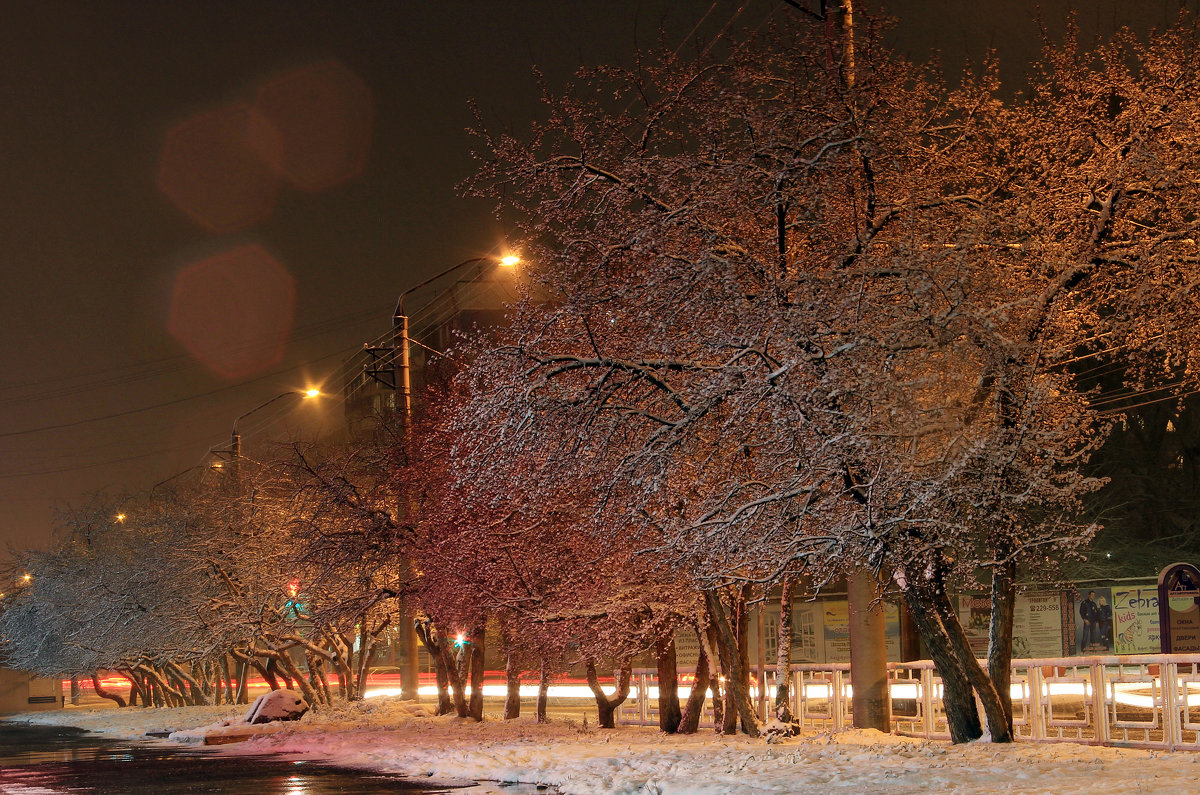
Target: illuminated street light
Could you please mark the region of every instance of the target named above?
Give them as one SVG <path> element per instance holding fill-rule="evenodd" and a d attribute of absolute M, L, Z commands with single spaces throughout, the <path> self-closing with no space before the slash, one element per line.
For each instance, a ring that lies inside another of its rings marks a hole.
<path fill-rule="evenodd" d="M 114 518 L 117 523 L 124 523 L 126 519 L 126 514 L 122 513 L 117 513 Z"/>
<path fill-rule="evenodd" d="M 306 390 L 289 390 L 276 395 L 237 417 L 234 422 L 231 437 L 231 443 L 228 450 L 213 450 L 212 452 L 227 455 L 230 466 L 233 487 L 237 489 L 239 474 L 239 462 L 241 458 L 241 437 L 238 428 L 241 421 L 261 410 L 282 399 L 291 396 L 296 396 L 304 400 L 312 399 L 321 395 L 321 391 L 316 388 L 310 388 Z M 214 469 L 224 469 L 224 461 L 214 461 L 210 466 Z"/>
<path fill-rule="evenodd" d="M 489 264 L 513 268 L 521 261 L 519 256 L 511 253 L 498 258 L 490 256 L 470 258 L 446 269 L 416 285 L 404 291 L 399 295 L 393 321 L 393 336 L 396 352 L 394 358 L 394 388 L 399 394 L 398 408 L 406 427 L 411 419 L 411 383 L 408 328 L 410 320 L 404 312 L 404 300 L 406 296 L 460 269 L 473 264 Z"/>
<path fill-rule="evenodd" d="M 238 429 L 239 422 L 262 409 L 286 397 L 293 396 L 300 396 L 304 401 L 321 395 L 320 389 L 312 388 L 303 391 L 297 390 L 289 390 L 279 394 L 237 417 L 234 422 L 231 437 L 231 444 L 230 453 L 234 462 L 240 457 L 241 439 Z"/>

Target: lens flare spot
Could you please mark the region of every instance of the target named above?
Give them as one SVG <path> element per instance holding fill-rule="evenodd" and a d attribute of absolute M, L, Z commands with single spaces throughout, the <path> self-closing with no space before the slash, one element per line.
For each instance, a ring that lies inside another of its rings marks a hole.
<path fill-rule="evenodd" d="M 259 90 L 255 107 L 257 117 L 265 120 L 266 138 L 261 143 L 255 140 L 264 160 L 272 164 L 285 179 L 302 191 L 315 193 L 347 181 L 361 173 L 365 167 L 372 135 L 373 99 L 370 89 L 351 71 L 338 61 L 326 61 L 292 70 L 265 83 Z M 278 135 L 277 144 L 271 136 Z"/>
<path fill-rule="evenodd" d="M 231 380 L 259 373 L 280 361 L 291 330 L 295 295 L 294 280 L 286 269 L 259 245 L 246 245 L 216 255 L 184 267 L 176 278 L 169 318 L 169 332 L 200 361 L 218 375 Z"/>
<path fill-rule="evenodd" d="M 161 153 L 157 177 L 158 188 L 177 208 L 199 226 L 215 233 L 228 233 L 248 228 L 269 218 L 275 209 L 280 179 L 266 159 L 279 157 L 279 140 L 268 121 L 262 119 L 247 103 L 235 103 L 194 115 L 168 130 Z"/>

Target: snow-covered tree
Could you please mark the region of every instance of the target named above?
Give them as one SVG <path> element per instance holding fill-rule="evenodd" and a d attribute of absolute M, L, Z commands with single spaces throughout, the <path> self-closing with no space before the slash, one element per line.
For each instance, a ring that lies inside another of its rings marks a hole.
<path fill-rule="evenodd" d="M 821 582 L 863 568 L 897 582 L 947 685 L 952 731 L 959 741 L 980 735 L 971 692 L 983 699 L 993 739 L 1011 737 L 1006 684 L 1017 565 L 1045 566 L 1075 553 L 1096 528 L 1078 518 L 1082 499 L 1100 484 L 1080 469 L 1103 438 L 1104 423 L 1078 389 L 1071 363 L 1136 347 L 1126 377 L 1136 390 L 1168 371 L 1176 384 L 1192 375 L 1190 328 L 1174 321 L 1193 311 L 1188 267 L 1195 262 L 1193 235 L 1194 152 L 1189 33 L 1176 31 L 1145 47 L 1124 36 L 1095 60 L 1050 50 L 1044 78 L 1028 101 L 1004 107 L 989 72 L 948 91 L 935 73 L 906 64 L 863 35 L 853 55 L 822 26 L 782 24 L 688 62 L 671 53 L 629 71 L 605 68 L 584 72 L 579 88 L 547 99 L 548 119 L 524 137 L 482 134 L 484 161 L 476 185 L 526 226 L 530 278 L 550 301 L 524 305 L 506 346 L 485 357 L 473 412 L 492 440 L 464 452 L 485 467 L 521 456 L 542 458 L 535 482 L 552 494 L 569 490 L 569 479 L 600 485 L 594 532 L 615 539 L 644 524 L 660 536 L 654 552 L 706 592 L 735 583 L 772 581 L 801 569 Z M 976 584 L 990 578 L 994 605 L 991 674 L 976 665 L 947 589 Z"/>

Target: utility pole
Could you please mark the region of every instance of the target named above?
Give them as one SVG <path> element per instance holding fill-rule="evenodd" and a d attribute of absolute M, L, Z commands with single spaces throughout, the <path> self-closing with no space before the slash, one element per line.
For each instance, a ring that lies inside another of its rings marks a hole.
<path fill-rule="evenodd" d="M 871 728 L 891 733 L 891 705 L 887 677 L 885 622 L 882 606 L 873 607 L 877 591 L 877 577 L 867 569 L 856 569 L 847 573 L 848 614 L 851 661 L 851 681 L 853 692 L 853 725 L 857 728 Z M 854 29 L 854 0 L 842 0 L 840 8 L 830 2 L 824 3 L 831 58 L 834 52 L 833 44 L 840 39 L 843 81 L 847 89 L 854 89 L 856 80 Z"/>
<path fill-rule="evenodd" d="M 402 436 L 407 454 L 411 454 L 412 438 L 411 374 L 408 334 L 409 318 L 403 314 L 403 293 L 399 299 L 393 321 L 393 334 L 395 350 L 394 363 L 395 370 L 393 383 L 396 390 L 396 409 L 400 414 L 402 425 Z M 399 629 L 404 651 L 404 659 L 401 668 L 401 695 L 404 700 L 419 701 L 419 643 L 415 628 L 416 615 L 410 599 L 406 599 L 401 613 Z M 415 508 L 409 492 L 400 501 L 401 516 L 412 521 Z M 416 574 L 411 556 L 407 556 L 400 561 L 401 577 L 409 580 Z"/>
<path fill-rule="evenodd" d="M 499 259 L 491 257 L 477 257 L 468 259 L 446 269 L 401 293 L 393 316 L 393 343 L 395 350 L 393 361 L 393 387 L 396 391 L 396 409 L 400 414 L 406 450 L 410 451 L 413 444 L 412 429 L 412 406 L 411 367 L 409 345 L 409 319 L 404 310 L 404 298 L 414 292 L 460 269 L 473 264 L 491 263 L 513 267 L 520 259 L 514 256 L 506 256 Z M 401 667 L 401 690 L 403 700 L 419 700 L 419 670 L 418 659 L 419 643 L 415 628 L 415 611 L 410 603 L 402 606 L 400 630 L 405 654 L 404 663 Z M 400 501 L 399 509 L 404 517 L 414 522 L 415 506 L 411 494 L 405 494 Z M 401 561 L 401 575 L 409 578 L 413 577 L 415 568 L 410 556 Z"/>

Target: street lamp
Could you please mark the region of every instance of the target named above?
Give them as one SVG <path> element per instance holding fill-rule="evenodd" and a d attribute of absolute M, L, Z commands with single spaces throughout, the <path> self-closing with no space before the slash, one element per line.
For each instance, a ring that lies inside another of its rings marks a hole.
<path fill-rule="evenodd" d="M 307 390 L 290 390 L 283 392 L 240 415 L 235 419 L 231 435 L 231 443 L 228 451 L 232 483 L 233 487 L 237 490 L 240 471 L 239 463 L 241 456 L 241 436 L 238 430 L 239 424 L 242 420 L 284 398 L 291 396 L 296 396 L 304 400 L 310 399 L 321 395 L 320 389 L 312 388 Z M 213 468 L 222 468 L 215 464 Z"/>
<path fill-rule="evenodd" d="M 234 422 L 232 431 L 230 452 L 232 460 L 236 462 L 240 457 L 241 439 L 238 428 L 240 421 L 282 399 L 291 396 L 298 396 L 305 400 L 317 397 L 322 393 L 316 388 L 302 391 L 298 390 L 290 390 L 279 394 L 237 417 Z"/>
<path fill-rule="evenodd" d="M 399 296 L 394 316 L 393 335 L 395 349 L 394 362 L 394 381 L 396 390 L 400 397 L 397 407 L 401 413 L 406 428 L 409 424 L 411 419 L 411 386 L 408 326 L 409 318 L 404 312 L 404 300 L 406 296 L 460 269 L 473 264 L 490 263 L 494 266 L 515 267 L 520 261 L 520 256 L 510 254 L 499 258 L 488 256 L 470 258 L 444 270 L 420 283 L 402 292 Z"/>

